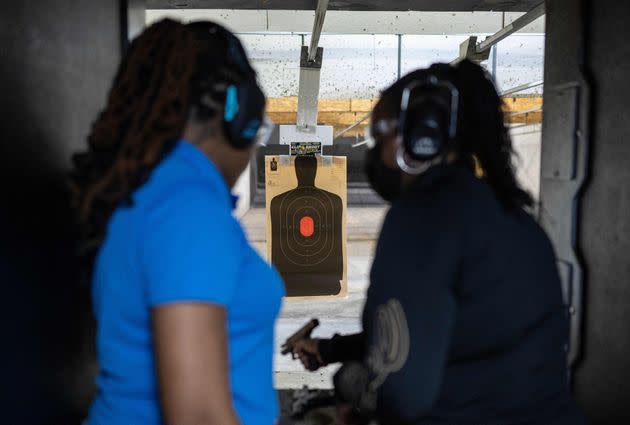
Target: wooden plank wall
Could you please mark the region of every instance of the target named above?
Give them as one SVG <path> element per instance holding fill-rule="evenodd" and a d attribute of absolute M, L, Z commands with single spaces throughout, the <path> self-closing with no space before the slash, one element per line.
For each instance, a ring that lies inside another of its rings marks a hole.
<path fill-rule="evenodd" d="M 371 111 L 378 99 L 319 99 L 318 123 L 322 125 L 330 125 L 334 127 L 335 134 L 355 123 Z M 542 119 L 542 111 L 537 109 L 542 108 L 543 101 L 542 97 L 505 97 L 503 100 L 506 117 L 506 123 L 517 124 L 529 124 L 540 123 Z M 297 97 L 267 98 L 267 112 L 271 120 L 276 124 L 295 124 L 297 113 Z M 367 122 L 344 134 L 350 137 L 364 134 Z M 535 111 L 520 114 L 520 112 L 534 110 Z M 518 115 L 510 115 L 514 113 L 519 113 Z"/>

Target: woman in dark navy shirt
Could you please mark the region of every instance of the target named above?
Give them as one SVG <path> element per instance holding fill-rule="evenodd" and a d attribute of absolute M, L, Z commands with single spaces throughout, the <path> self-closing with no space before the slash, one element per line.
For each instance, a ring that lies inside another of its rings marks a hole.
<path fill-rule="evenodd" d="M 338 395 L 363 415 L 374 415 L 381 424 L 466 425 L 578 425 L 583 423 L 569 392 L 566 356 L 568 325 L 553 249 L 548 237 L 526 210 L 534 204 L 531 197 L 517 183 L 512 164 L 512 146 L 502 118 L 501 103 L 492 82 L 480 67 L 466 61 L 455 67 L 439 65 L 409 74 L 384 91 L 373 114 L 371 131 L 377 145 L 368 153 L 368 175 L 376 191 L 393 203 L 383 225 L 370 276 L 371 282 L 363 315 L 363 334 L 304 341 L 296 348 L 306 365 L 309 355 L 316 355 L 322 364 L 346 362 L 335 378 Z"/>

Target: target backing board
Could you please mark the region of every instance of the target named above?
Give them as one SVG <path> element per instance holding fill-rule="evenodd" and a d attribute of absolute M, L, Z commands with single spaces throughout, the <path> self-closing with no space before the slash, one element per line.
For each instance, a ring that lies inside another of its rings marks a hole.
<path fill-rule="evenodd" d="M 346 157 L 340 156 L 265 156 L 267 257 L 284 278 L 287 297 L 292 299 L 344 297 L 347 293 L 346 211 L 347 201 L 347 180 Z"/>

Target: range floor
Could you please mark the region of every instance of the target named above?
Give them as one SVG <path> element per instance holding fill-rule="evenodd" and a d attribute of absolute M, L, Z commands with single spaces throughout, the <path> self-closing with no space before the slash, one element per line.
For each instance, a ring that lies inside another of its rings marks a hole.
<path fill-rule="evenodd" d="M 276 328 L 276 336 L 274 358 L 275 384 L 278 389 L 300 388 L 305 385 L 311 388 L 325 389 L 332 388 L 332 377 L 337 367 L 332 366 L 313 373 L 305 371 L 297 360 L 293 361 L 290 356 L 280 356 L 280 347 L 287 337 L 313 317 L 320 319 L 320 325 L 314 332 L 313 336 L 329 337 L 335 333 L 346 334 L 360 331 L 360 317 L 368 284 L 368 276 L 376 241 L 386 209 L 386 207 L 357 207 L 347 209 L 348 294 L 344 298 L 332 300 L 306 300 L 296 301 L 286 298 Z M 241 221 L 251 243 L 266 259 L 265 209 L 255 208 L 247 212 Z"/>

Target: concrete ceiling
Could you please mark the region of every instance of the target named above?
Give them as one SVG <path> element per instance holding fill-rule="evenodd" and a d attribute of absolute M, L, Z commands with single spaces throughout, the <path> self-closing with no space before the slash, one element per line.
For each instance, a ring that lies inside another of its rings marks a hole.
<path fill-rule="evenodd" d="M 378 11 L 511 11 L 524 12 L 528 11 L 541 2 L 541 0 L 399 0 L 395 1 L 379 0 L 330 0 L 328 10 Z M 316 8 L 317 0 L 147 0 L 147 9 L 242 9 L 293 10 L 312 10 Z"/>
<path fill-rule="evenodd" d="M 377 12 L 363 11 L 345 11 L 333 10 L 327 12 L 323 28 L 323 34 L 388 34 L 453 35 L 472 34 L 476 35 L 493 34 L 524 14 L 520 12 L 452 12 L 386 11 Z M 154 9 L 145 11 L 145 24 L 151 24 L 165 18 L 170 18 L 185 22 L 209 20 L 218 22 L 235 33 L 247 33 L 288 32 L 308 34 L 313 30 L 314 10 L 240 10 L 218 9 Z M 519 34 L 530 33 L 544 33 L 545 18 L 542 17 L 521 30 Z"/>

